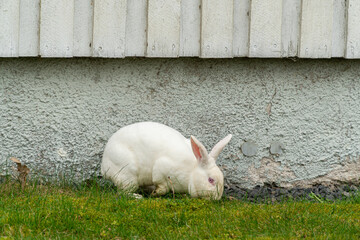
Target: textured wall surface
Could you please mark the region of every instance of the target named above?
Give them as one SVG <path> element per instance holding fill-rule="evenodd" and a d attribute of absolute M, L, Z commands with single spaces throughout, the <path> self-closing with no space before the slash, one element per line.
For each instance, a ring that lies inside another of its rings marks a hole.
<path fill-rule="evenodd" d="M 266 182 L 275 182 L 280 185 L 287 186 L 318 181 L 333 181 L 337 180 L 356 181 L 360 175 L 360 61 L 346 60 L 301 60 L 294 62 L 290 60 L 230 59 L 224 60 L 172 59 L 51 59 L 28 58 L 24 59 L 0 59 L 0 174 L 4 174 L 9 167 L 8 158 L 14 156 L 26 163 L 34 174 L 54 175 L 66 172 L 83 178 L 99 174 L 99 165 L 106 140 L 120 127 L 134 122 L 148 120 L 161 122 L 177 129 L 186 136 L 193 134 L 209 149 L 220 139 L 229 133 L 233 133 L 233 139 L 220 156 L 219 163 L 223 168 L 227 182 L 247 187 Z"/>

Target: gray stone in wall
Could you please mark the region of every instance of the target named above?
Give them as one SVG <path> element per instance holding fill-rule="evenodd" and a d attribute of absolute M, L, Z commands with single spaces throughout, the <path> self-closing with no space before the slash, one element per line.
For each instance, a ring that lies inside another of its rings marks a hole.
<path fill-rule="evenodd" d="M 0 62 L 0 175 L 5 174 L 9 167 L 8 159 L 13 156 L 24 162 L 36 175 L 55 176 L 65 173 L 77 179 L 99 174 L 99 167 L 105 143 L 112 134 L 122 126 L 139 121 L 157 121 L 173 127 L 186 136 L 195 135 L 208 149 L 229 133 L 233 134 L 232 140 L 220 155 L 218 163 L 223 168 L 227 183 L 250 187 L 272 181 L 281 186 L 304 185 L 315 182 L 354 181 L 360 178 L 360 62 L 356 60 L 302 60 L 295 62 L 284 59 L 196 59 L 189 58 L 173 59 L 51 59 L 30 58 L 10 59 L 2 58 Z M 256 156 L 245 156 L 239 149 L 244 139 L 250 139 L 257 144 Z M 280 139 L 286 150 L 277 156 L 270 153 L 268 148 L 275 139 Z"/>
<path fill-rule="evenodd" d="M 248 141 L 244 142 L 241 146 L 241 150 L 244 155 L 250 157 L 255 156 L 257 152 L 257 146 L 254 142 L 250 141 Z"/>
<path fill-rule="evenodd" d="M 283 148 L 284 150 L 283 144 L 279 142 L 272 142 L 270 146 L 270 153 L 274 155 L 278 155 L 283 153 Z"/>

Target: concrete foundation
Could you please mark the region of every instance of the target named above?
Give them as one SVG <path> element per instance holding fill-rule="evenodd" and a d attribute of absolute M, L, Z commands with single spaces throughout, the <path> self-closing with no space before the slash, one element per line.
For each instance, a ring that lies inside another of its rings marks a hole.
<path fill-rule="evenodd" d="M 251 187 L 268 182 L 282 186 L 307 185 L 315 182 L 358 181 L 360 174 L 360 62 L 352 60 L 300 60 L 296 62 L 286 59 L 232 59 L 220 60 L 189 59 L 55 59 L 24 58 L 20 59 L 0 59 L 0 176 L 9 169 L 9 157 L 16 157 L 28 165 L 33 174 L 52 176 L 65 173 L 84 178 L 99 174 L 99 167 L 104 146 L 109 137 L 122 126 L 139 121 L 157 121 L 168 125 L 178 130 L 186 136 L 194 135 L 209 149 L 219 140 L 229 133 L 233 133 L 233 139 L 220 156 L 218 164 L 223 168 L 226 182 L 244 187 Z"/>

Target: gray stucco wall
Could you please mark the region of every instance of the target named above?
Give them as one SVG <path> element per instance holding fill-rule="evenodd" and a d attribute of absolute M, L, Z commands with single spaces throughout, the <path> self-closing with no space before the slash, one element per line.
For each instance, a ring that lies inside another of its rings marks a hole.
<path fill-rule="evenodd" d="M 274 182 L 283 186 L 340 180 L 349 181 L 360 180 L 360 62 L 345 60 L 301 60 L 294 62 L 290 60 L 232 59 L 220 60 L 180 59 L 55 59 L 23 58 L 19 59 L 0 59 L 0 175 L 6 172 L 9 157 L 14 156 L 25 162 L 34 174 L 53 175 L 66 172 L 84 178 L 99 174 L 99 165 L 105 143 L 116 130 L 125 125 L 139 121 L 158 121 L 177 129 L 186 136 L 194 135 L 210 149 L 217 141 L 229 133 L 234 135 L 229 145 L 220 156 L 219 164 L 223 167 L 227 181 L 247 188 L 266 182 Z M 272 155 L 269 150 L 271 146 L 281 153 Z M 283 145 L 280 152 L 275 145 Z"/>

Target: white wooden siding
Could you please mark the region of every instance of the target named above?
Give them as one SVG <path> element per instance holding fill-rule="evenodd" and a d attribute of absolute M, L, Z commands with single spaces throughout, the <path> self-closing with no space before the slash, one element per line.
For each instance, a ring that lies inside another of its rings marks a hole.
<path fill-rule="evenodd" d="M 142 57 L 145 56 L 146 50 L 147 30 L 147 0 L 128 0 L 127 3 L 126 21 L 125 44 L 125 56 L 138 56 Z"/>
<path fill-rule="evenodd" d="M 73 55 L 78 57 L 87 56 L 92 56 L 92 40 L 93 24 L 94 0 L 74 0 L 74 30 Z"/>
<path fill-rule="evenodd" d="M 346 51 L 345 56 L 347 58 L 360 58 L 360 1 L 358 0 L 348 0 L 348 4 L 347 15 L 348 15 L 347 30 Z"/>
<path fill-rule="evenodd" d="M 97 57 L 112 58 L 135 57 L 187 57 L 220 58 L 245 57 L 268 58 L 294 57 L 307 58 L 360 58 L 360 0 L 189 0 L 0 0 L 0 57 L 26 57 L 30 56 L 51 57 Z"/>
<path fill-rule="evenodd" d="M 74 12 L 74 0 L 41 0 L 40 35 L 40 55 L 44 57 L 73 57 L 73 26 Z"/>
<path fill-rule="evenodd" d="M 284 57 L 293 57 L 297 56 L 298 52 L 298 39 L 300 28 L 300 24 L 301 0 L 283 0 L 282 17 L 282 32 L 281 56 Z"/>
<path fill-rule="evenodd" d="M 34 56 L 39 56 L 39 40 L 40 18 L 40 0 L 20 0 L 20 10 L 19 41 L 19 56 L 25 56 L 23 57 Z"/>
<path fill-rule="evenodd" d="M 233 56 L 233 12 L 233 0 L 202 0 L 202 4 L 201 23 L 201 51 L 200 56 L 206 58 L 224 58 Z"/>
<path fill-rule="evenodd" d="M 333 0 L 302 0 L 302 16 L 301 20 L 300 57 L 309 58 L 330 58 L 332 53 L 332 38 L 333 16 Z"/>
<path fill-rule="evenodd" d="M 147 57 L 179 57 L 180 35 L 180 30 L 181 0 L 149 0 L 148 5 L 148 19 L 147 52 Z"/>
<path fill-rule="evenodd" d="M 333 13 L 334 11 L 333 19 L 332 40 L 332 57 L 344 57 L 346 43 L 345 45 L 346 35 L 346 0 L 333 0 L 334 2 L 333 9 L 334 7 Z"/>
<path fill-rule="evenodd" d="M 125 42 L 126 18 L 127 0 L 95 0 L 94 7 L 94 16 L 93 39 L 93 56 L 100 57 L 117 58 L 115 57 L 121 58 L 125 57 Z"/>
<path fill-rule="evenodd" d="M 180 33 L 180 56 L 189 56 L 187 57 L 199 56 L 200 52 L 200 42 L 201 12 L 201 0 L 181 0 Z"/>
<path fill-rule="evenodd" d="M 236 57 L 244 57 L 248 56 L 249 37 L 250 17 L 250 0 L 234 0 L 234 20 L 233 26 L 234 24 L 233 37 L 233 56 Z"/>
<path fill-rule="evenodd" d="M 13 1 L 5 0 L 0 0 L 0 56 L 5 57 L 18 57 L 19 47 L 18 45 L 19 41 L 19 0 L 11 0 Z"/>
<path fill-rule="evenodd" d="M 251 13 L 250 32 L 249 57 L 281 57 L 281 44 L 282 10 L 282 0 L 252 0 L 251 5 Z"/>

